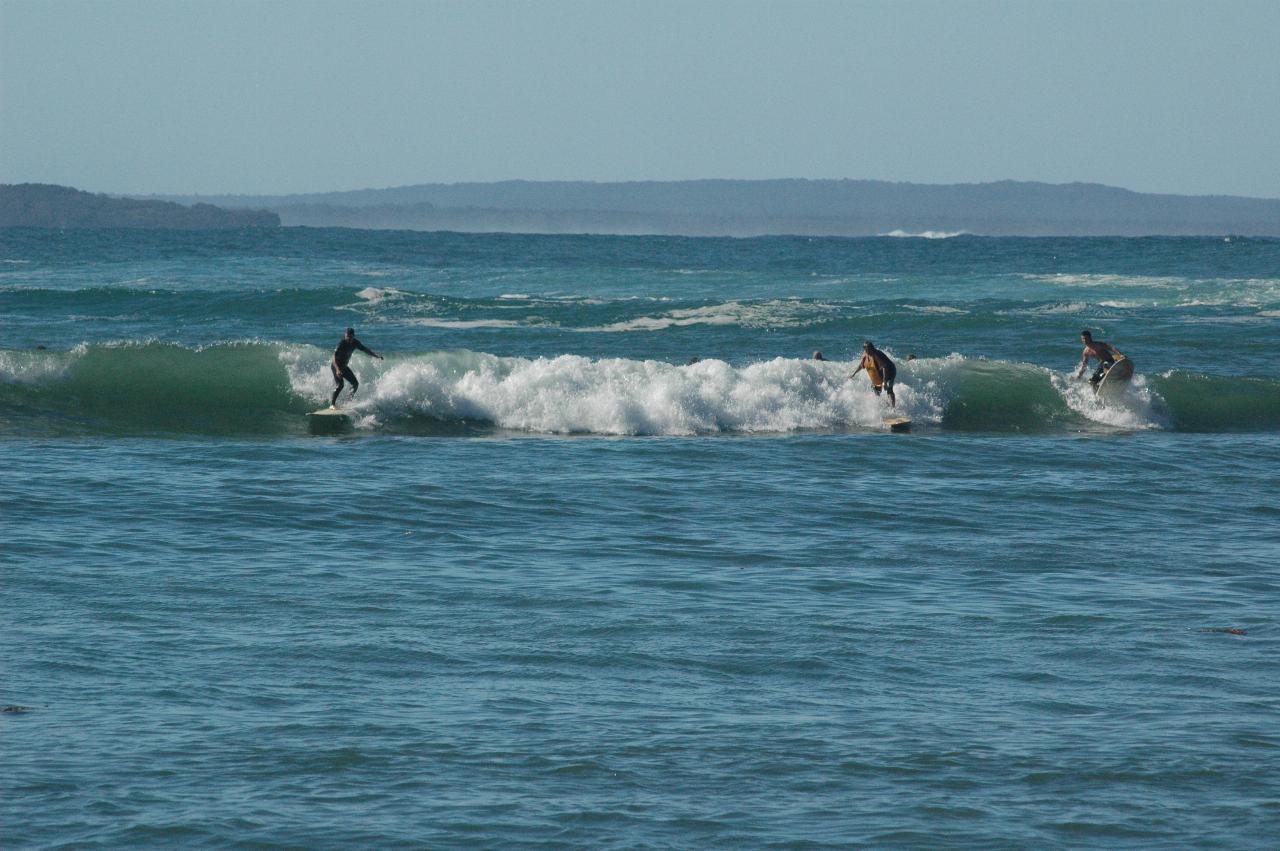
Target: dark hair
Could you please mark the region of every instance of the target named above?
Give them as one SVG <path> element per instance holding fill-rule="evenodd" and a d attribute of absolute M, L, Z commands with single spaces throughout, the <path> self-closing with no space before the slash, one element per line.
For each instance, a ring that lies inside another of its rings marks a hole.
<path fill-rule="evenodd" d="M 873 342 L 869 340 L 864 340 L 864 345 L 863 343 L 864 348 L 874 348 Z"/>
<path fill-rule="evenodd" d="M 1080 331 L 1080 335 L 1092 339 L 1091 331 L 1087 329 Z"/>
<path fill-rule="evenodd" d="M 354 328 L 352 327 L 348 327 L 345 332 L 349 335 L 354 335 Z"/>

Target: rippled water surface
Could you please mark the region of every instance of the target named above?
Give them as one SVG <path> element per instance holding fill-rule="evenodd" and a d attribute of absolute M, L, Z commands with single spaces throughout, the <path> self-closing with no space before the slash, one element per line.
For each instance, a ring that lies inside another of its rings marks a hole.
<path fill-rule="evenodd" d="M 1269 847 L 1280 832 L 1280 750 L 1276 613 L 1280 604 L 1280 242 L 1248 240 L 682 240 L 287 231 L 270 234 L 0 234 L 0 308 L 9 328 L 0 356 L 0 437 L 10 478 L 3 495 L 1 728 L 6 763 L 0 841 L 6 847 L 904 846 L 909 847 Z M 319 427 L 305 416 L 328 394 L 327 353 L 347 323 L 387 361 L 354 360 L 362 385 L 349 423 Z M 1102 406 L 1072 377 L 1084 326 L 1134 357 L 1140 375 L 1123 399 Z M 909 435 L 883 431 L 884 401 L 846 373 L 866 336 L 900 359 L 899 409 L 915 421 Z"/>

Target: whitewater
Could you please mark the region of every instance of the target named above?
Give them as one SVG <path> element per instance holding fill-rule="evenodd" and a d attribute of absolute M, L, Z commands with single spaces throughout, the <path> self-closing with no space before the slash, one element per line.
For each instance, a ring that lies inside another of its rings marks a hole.
<path fill-rule="evenodd" d="M 483 846 L 1266 847 L 1280 830 L 1280 740 L 1274 724 L 1280 638 L 1280 241 L 1238 238 L 1012 239 L 901 231 L 870 239 L 523 236 L 288 228 L 247 232 L 0 231 L 0 435 L 10 486 L 3 491 L 0 723 L 7 758 L 0 835 L 4 847 L 442 847 Z M 1129 354 L 1138 373 L 1122 395 L 1102 403 L 1076 374 L 1083 328 Z M 328 358 L 347 325 L 385 360 L 354 355 L 359 394 L 341 400 L 349 419 L 309 418 L 333 390 Z M 896 410 L 854 371 L 863 341 L 872 340 L 898 363 Z M 911 418 L 910 434 L 887 432 L 888 414 Z"/>
<path fill-rule="evenodd" d="M 627 435 L 689 435 L 878 430 L 889 410 L 867 381 L 850 377 L 858 362 L 779 357 L 736 366 L 716 358 L 686 364 L 566 355 L 530 358 L 454 351 L 399 355 L 363 367 L 362 394 L 343 403 L 360 433 L 410 433 L 456 422 L 536 434 Z M 153 342 L 77 346 L 66 352 L 0 352 L 0 402 L 27 415 L 21 429 L 43 419 L 45 428 L 106 432 L 127 429 L 297 434 L 316 424 L 298 416 L 323 405 L 333 388 L 328 351 L 309 346 L 247 342 L 191 348 Z M 941 358 L 915 358 L 901 365 L 895 415 L 911 418 L 918 428 L 998 432 L 1078 431 L 1104 428 L 1209 431 L 1273 430 L 1280 419 L 1280 381 L 1244 377 L 1228 384 L 1207 374 L 1173 371 L 1136 378 L 1119 396 L 1103 401 L 1071 374 L 1029 364 L 967 358 L 955 353 Z"/>

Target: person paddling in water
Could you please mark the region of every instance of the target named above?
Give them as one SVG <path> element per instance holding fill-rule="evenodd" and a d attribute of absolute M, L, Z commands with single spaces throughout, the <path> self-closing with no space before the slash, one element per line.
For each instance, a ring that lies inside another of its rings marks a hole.
<path fill-rule="evenodd" d="M 1090 330 L 1083 330 L 1079 336 L 1084 346 L 1081 363 L 1075 377 L 1079 379 L 1085 371 L 1091 358 L 1099 360 L 1099 365 L 1089 381 L 1096 393 L 1099 384 L 1116 361 L 1126 357 L 1123 353 L 1107 342 L 1093 340 Z"/>
<path fill-rule="evenodd" d="M 859 365 L 849 377 L 852 378 L 865 368 L 872 380 L 874 390 L 877 396 L 884 390 L 887 395 L 892 407 L 897 407 L 893 387 L 896 376 L 896 367 L 892 360 L 883 352 L 875 347 L 872 341 L 864 341 L 864 354 Z M 877 384 L 877 375 L 880 380 Z"/>
<path fill-rule="evenodd" d="M 331 407 L 337 408 L 337 399 L 344 386 L 344 379 L 351 383 L 351 396 L 355 395 L 360 383 L 348 364 L 355 350 L 359 350 L 376 359 L 383 360 L 383 358 L 364 345 L 357 339 L 353 328 L 348 327 L 343 338 L 338 343 L 334 351 L 330 366 L 336 385 L 331 398 Z"/>

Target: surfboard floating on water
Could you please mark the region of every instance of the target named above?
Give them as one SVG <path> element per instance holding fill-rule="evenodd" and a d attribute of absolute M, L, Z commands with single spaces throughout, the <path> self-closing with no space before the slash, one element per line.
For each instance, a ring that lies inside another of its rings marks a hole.
<path fill-rule="evenodd" d="M 333 407 L 327 407 L 309 413 L 308 416 L 313 417 L 325 417 L 348 418 L 353 415 L 349 410 Z"/>
<path fill-rule="evenodd" d="M 1117 360 L 1106 373 L 1097 386 L 1097 397 L 1104 400 L 1114 399 L 1119 396 L 1130 381 L 1134 373 L 1134 364 L 1129 358 L 1125 357 Z"/>
<path fill-rule="evenodd" d="M 882 421 L 885 428 L 892 432 L 906 432 L 910 430 L 911 422 L 910 418 L 900 417 L 885 417 Z"/>

